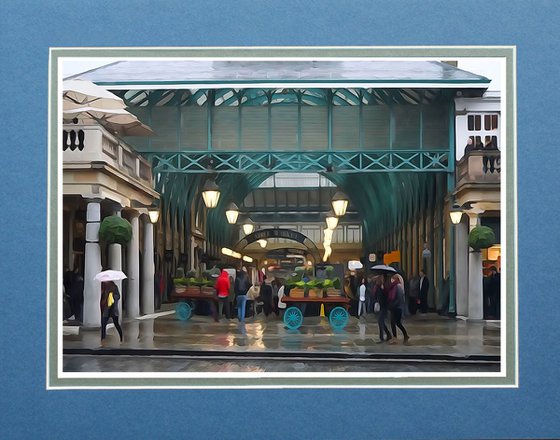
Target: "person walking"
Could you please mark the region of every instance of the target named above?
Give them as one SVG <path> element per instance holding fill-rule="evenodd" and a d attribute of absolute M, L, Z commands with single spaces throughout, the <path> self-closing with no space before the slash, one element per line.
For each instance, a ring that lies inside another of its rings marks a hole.
<path fill-rule="evenodd" d="M 247 298 L 247 293 L 250 287 L 250 284 L 248 276 L 246 267 L 243 267 L 241 271 L 238 271 L 236 277 L 234 285 L 234 290 L 237 304 L 238 312 L 238 319 L 241 323 L 245 321 L 245 317 Z"/>
<path fill-rule="evenodd" d="M 272 288 L 270 284 L 265 276 L 261 285 L 260 294 L 258 295 L 262 298 L 264 305 L 264 312 L 266 318 L 272 313 L 273 309 L 273 292 Z"/>
<path fill-rule="evenodd" d="M 285 302 L 281 301 L 285 294 L 285 286 L 284 284 L 280 284 L 280 286 L 278 290 L 278 298 L 277 307 L 280 314 L 280 318 L 283 319 L 286 308 L 287 308 L 287 304 Z"/>
<path fill-rule="evenodd" d="M 218 302 L 218 320 L 221 319 L 223 311 L 225 305 L 225 313 L 227 319 L 230 313 L 229 306 L 229 296 L 230 284 L 228 272 L 222 269 L 222 270 L 214 286 L 217 292 Z"/>
<path fill-rule="evenodd" d="M 69 291 L 67 293 L 69 294 L 71 306 L 75 319 L 76 320 L 82 322 L 83 318 L 83 306 L 84 298 L 83 294 L 84 288 L 84 279 L 78 267 L 76 267 L 73 272 Z"/>
<path fill-rule="evenodd" d="M 228 319 L 233 319 L 235 310 L 235 299 L 234 282 L 234 278 L 230 274 L 229 279 L 230 285 L 228 298 L 229 308 L 230 313 L 229 314 Z"/>
<path fill-rule="evenodd" d="M 120 325 L 119 324 L 119 315 L 118 302 L 120 298 L 120 294 L 117 286 L 113 281 L 101 282 L 101 296 L 100 300 L 101 318 L 101 342 L 103 343 L 106 336 L 106 328 L 109 318 L 112 318 L 115 327 L 120 337 L 120 341 L 123 342 L 123 333 Z"/>
<path fill-rule="evenodd" d="M 397 327 L 400 329 L 404 336 L 404 343 L 408 342 L 409 337 L 407 332 L 401 321 L 404 309 L 406 305 L 404 289 L 398 277 L 396 275 L 391 278 L 391 283 L 388 287 L 388 294 L 389 308 L 391 315 L 391 328 L 393 336 L 391 343 L 398 343 L 397 332 Z"/>
<path fill-rule="evenodd" d="M 366 282 L 365 278 L 361 278 L 361 283 L 358 290 L 359 294 L 358 311 L 357 315 L 358 319 L 361 317 L 362 312 L 362 308 L 365 316 L 366 312 Z"/>
<path fill-rule="evenodd" d="M 390 332 L 385 323 L 385 321 L 388 311 L 388 303 L 383 281 L 384 277 L 380 276 L 376 278 L 375 285 L 373 289 L 373 293 L 376 301 L 379 305 L 379 309 L 378 322 L 380 343 L 385 342 L 384 335 L 386 333 L 386 340 L 390 341 L 392 337 Z"/>
<path fill-rule="evenodd" d="M 422 269 L 419 274 L 420 278 L 419 283 L 419 304 L 420 312 L 424 314 L 427 313 L 428 305 L 428 295 L 429 287 L 430 283 L 424 271 Z"/>

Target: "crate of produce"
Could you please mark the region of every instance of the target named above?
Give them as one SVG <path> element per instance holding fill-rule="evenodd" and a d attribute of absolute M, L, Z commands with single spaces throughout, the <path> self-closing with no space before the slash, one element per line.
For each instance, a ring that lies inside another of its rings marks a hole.
<path fill-rule="evenodd" d="M 326 289 L 325 290 L 326 296 L 329 297 L 335 297 L 342 296 L 341 293 L 340 289 L 330 288 Z"/>
<path fill-rule="evenodd" d="M 291 288 L 289 292 L 289 297 L 292 298 L 302 298 L 305 296 L 305 292 L 303 288 Z"/>
<path fill-rule="evenodd" d="M 308 289 L 308 297 L 313 298 L 322 298 L 323 296 L 323 290 L 318 288 L 312 288 Z"/>

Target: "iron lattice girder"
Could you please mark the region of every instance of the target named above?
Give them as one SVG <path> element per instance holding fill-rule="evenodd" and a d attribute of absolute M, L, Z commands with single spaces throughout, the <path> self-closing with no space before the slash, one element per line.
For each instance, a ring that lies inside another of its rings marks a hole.
<path fill-rule="evenodd" d="M 151 161 L 154 173 L 207 173 L 211 171 L 222 173 L 274 172 L 323 172 L 332 170 L 337 173 L 378 172 L 453 172 L 452 166 L 449 162 L 449 153 L 445 151 L 396 150 L 392 151 L 383 150 L 372 152 L 238 152 L 187 152 L 165 153 L 144 153 Z"/>

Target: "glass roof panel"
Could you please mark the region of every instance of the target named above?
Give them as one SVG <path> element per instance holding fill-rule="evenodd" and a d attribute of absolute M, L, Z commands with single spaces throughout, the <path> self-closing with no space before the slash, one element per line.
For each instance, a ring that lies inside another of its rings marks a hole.
<path fill-rule="evenodd" d="M 324 177 L 316 173 L 278 173 L 273 176 L 271 176 L 258 186 L 261 188 L 307 188 L 330 187 L 334 187 L 337 186 Z"/>
<path fill-rule="evenodd" d="M 190 59 L 174 60 L 164 59 L 152 60 L 131 60 L 118 62 L 76 75 L 71 78 L 89 80 L 98 84 L 128 87 L 133 86 L 157 86 L 161 88 L 171 88 L 175 85 L 202 84 L 242 84 L 259 83 L 280 84 L 363 83 L 394 83 L 397 88 L 402 83 L 413 84 L 430 83 L 472 85 L 485 88 L 491 81 L 485 77 L 462 70 L 445 63 L 434 61 L 382 60 L 338 60 L 334 61 L 314 60 L 257 60 L 235 61 L 213 60 L 194 60 Z"/>

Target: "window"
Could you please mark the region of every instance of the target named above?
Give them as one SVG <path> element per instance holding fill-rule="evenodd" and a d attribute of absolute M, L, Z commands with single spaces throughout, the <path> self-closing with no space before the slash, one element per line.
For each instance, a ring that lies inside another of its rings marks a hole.
<path fill-rule="evenodd" d="M 467 133 L 475 146 L 480 146 L 488 139 L 492 139 L 494 145 L 499 148 L 499 116 L 496 112 L 491 114 L 471 114 L 467 115 Z"/>
<path fill-rule="evenodd" d="M 350 243 L 361 243 L 361 227 L 358 225 L 348 225 L 347 230 L 347 242 Z"/>
<path fill-rule="evenodd" d="M 468 118 L 468 130 L 471 131 L 480 131 L 481 129 L 481 115 L 469 115 Z"/>
<path fill-rule="evenodd" d="M 484 127 L 485 131 L 497 130 L 498 126 L 498 116 L 496 115 L 485 115 L 484 118 L 485 124 L 484 122 Z"/>

